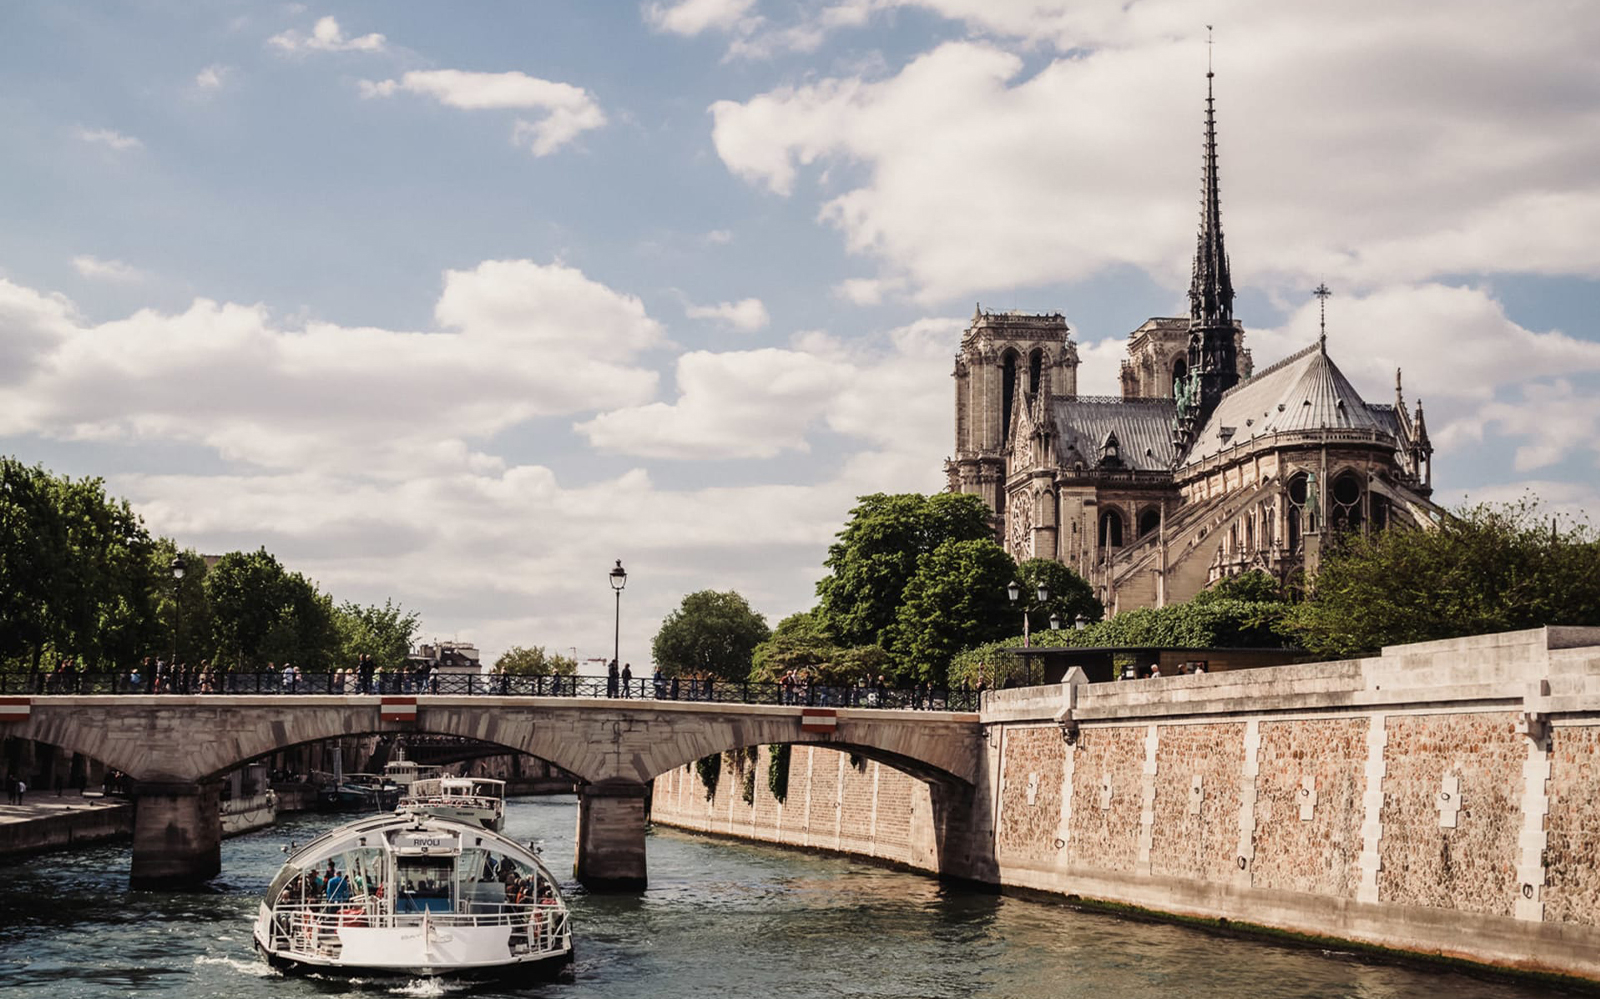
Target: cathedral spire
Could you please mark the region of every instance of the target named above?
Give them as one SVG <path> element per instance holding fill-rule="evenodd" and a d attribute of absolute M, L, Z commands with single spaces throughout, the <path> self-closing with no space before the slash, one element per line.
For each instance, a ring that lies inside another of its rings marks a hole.
<path fill-rule="evenodd" d="M 1214 72 L 1210 69 L 1208 55 L 1207 89 L 1200 224 L 1189 295 L 1191 303 L 1191 329 L 1232 327 L 1234 292 L 1222 233 L 1213 87 Z"/>
<path fill-rule="evenodd" d="M 1234 294 L 1221 225 L 1213 77 L 1208 54 L 1207 88 L 1202 179 L 1201 215 L 1189 294 L 1191 306 L 1187 360 L 1188 373 L 1183 386 L 1173 438 L 1180 451 L 1187 449 L 1215 409 L 1223 394 L 1239 382 L 1237 335 L 1232 312 Z"/>

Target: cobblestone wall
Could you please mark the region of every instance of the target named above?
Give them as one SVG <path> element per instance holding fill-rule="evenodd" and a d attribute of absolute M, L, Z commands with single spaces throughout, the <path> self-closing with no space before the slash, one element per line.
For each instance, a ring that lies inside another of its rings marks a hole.
<path fill-rule="evenodd" d="M 1547 921 L 1595 926 L 1600 923 L 1600 727 L 1556 727 L 1551 734 L 1552 758 L 1545 858 L 1548 869 L 1547 883 L 1543 890 L 1544 914 Z"/>
<path fill-rule="evenodd" d="M 1070 823 L 1066 849 L 1072 866 L 1131 872 L 1137 863 L 1142 810 L 1143 772 L 1147 726 L 1086 729 L 1079 738 L 1075 751 Z"/>
<path fill-rule="evenodd" d="M 964 850 L 949 854 L 934 829 L 940 797 L 919 780 L 874 762 L 858 769 L 837 751 L 802 746 L 793 750 L 789 805 L 765 802 L 764 758 L 749 835 L 778 842 L 873 855 L 1011 885 L 1428 953 L 1600 979 L 1600 656 L 1586 654 L 1600 639 L 1584 631 L 1582 653 L 1556 656 L 1556 629 L 1399 648 L 1379 659 L 1141 682 L 1000 691 L 985 704 L 980 776 L 965 810 Z M 722 832 L 695 786 L 682 793 L 686 773 L 664 782 L 673 805 L 660 820 Z"/>
<path fill-rule="evenodd" d="M 1526 747 L 1509 714 L 1470 713 L 1388 717 L 1380 857 L 1379 901 L 1511 916 L 1518 888 L 1516 869 Z"/>
<path fill-rule="evenodd" d="M 1029 864 L 1054 863 L 1060 852 L 1057 845 L 1065 755 L 1062 736 L 1054 725 L 1045 727 L 1013 728 L 1006 732 L 997 839 L 998 858 L 1002 864 Z"/>
<path fill-rule="evenodd" d="M 1244 724 L 1216 725 L 1173 725 L 1159 726 L 1157 750 L 1149 866 L 1152 874 L 1225 881 L 1236 875 L 1236 847 L 1239 841 L 1240 777 L 1242 771 Z"/>
<path fill-rule="evenodd" d="M 1345 898 L 1356 897 L 1361 874 L 1364 774 L 1370 719 L 1364 717 L 1261 723 L 1254 833 L 1255 854 L 1251 865 L 1253 887 L 1315 893 Z"/>

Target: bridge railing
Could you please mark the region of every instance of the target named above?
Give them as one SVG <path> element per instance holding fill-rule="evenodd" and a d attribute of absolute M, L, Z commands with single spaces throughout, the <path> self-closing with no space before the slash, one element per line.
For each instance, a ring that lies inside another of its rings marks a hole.
<path fill-rule="evenodd" d="M 635 678 L 626 682 L 601 677 L 498 674 L 438 674 L 426 677 L 410 674 L 378 673 L 366 678 L 348 671 L 304 672 L 288 678 L 277 672 L 178 673 L 153 677 L 130 672 L 48 674 L 0 673 L 0 695 L 96 694 L 129 695 L 168 694 L 202 695 L 225 694 L 272 695 L 416 695 L 568 697 L 829 707 L 977 711 L 980 692 L 964 688 L 863 686 L 690 679 L 677 677 Z"/>

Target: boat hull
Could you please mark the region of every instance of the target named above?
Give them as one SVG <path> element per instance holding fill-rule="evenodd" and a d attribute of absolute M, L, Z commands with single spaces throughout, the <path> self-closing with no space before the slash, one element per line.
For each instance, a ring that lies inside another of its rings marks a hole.
<path fill-rule="evenodd" d="M 538 982 L 555 980 L 569 974 L 573 961 L 573 951 L 570 946 L 563 952 L 517 958 L 499 962 L 487 961 L 469 964 L 455 963 L 413 963 L 406 961 L 316 959 L 303 955 L 280 952 L 269 949 L 257 931 L 253 936 L 256 949 L 270 966 L 280 971 L 312 975 L 367 978 L 377 976 L 412 978 L 448 977 L 452 979 Z"/>

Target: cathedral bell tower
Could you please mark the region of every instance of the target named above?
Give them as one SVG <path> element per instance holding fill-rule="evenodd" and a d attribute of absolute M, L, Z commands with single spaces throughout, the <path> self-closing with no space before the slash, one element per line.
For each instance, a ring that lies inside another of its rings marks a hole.
<path fill-rule="evenodd" d="M 1188 447 L 1225 392 L 1239 382 L 1236 331 L 1232 312 L 1234 293 L 1221 225 L 1213 86 L 1214 73 L 1208 69 L 1200 224 L 1189 295 L 1191 306 L 1186 378 L 1178 393 L 1178 415 L 1173 437 L 1181 450 Z"/>
<path fill-rule="evenodd" d="M 997 517 L 997 526 L 1004 521 L 1006 462 L 1014 414 L 1025 398 L 1076 397 L 1079 357 L 1063 315 L 984 311 L 979 307 L 963 334 L 953 373 L 956 396 L 955 454 L 946 464 L 949 490 L 980 495 Z"/>

